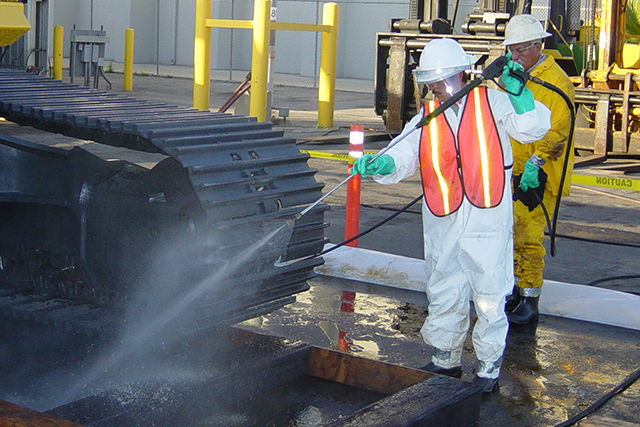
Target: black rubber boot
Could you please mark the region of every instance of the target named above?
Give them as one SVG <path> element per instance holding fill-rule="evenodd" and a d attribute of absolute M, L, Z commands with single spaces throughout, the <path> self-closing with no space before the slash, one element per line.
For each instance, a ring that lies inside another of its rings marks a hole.
<path fill-rule="evenodd" d="M 519 304 L 521 302 L 520 289 L 517 285 L 514 285 L 514 287 L 511 294 L 506 296 L 505 308 L 505 312 L 508 313 L 512 312 Z"/>
<path fill-rule="evenodd" d="M 498 378 L 493 379 L 480 377 L 476 375 L 473 380 L 473 384 L 475 388 L 483 394 L 492 393 L 497 390 L 498 386 Z"/>
<path fill-rule="evenodd" d="M 438 374 L 456 378 L 461 378 L 462 374 L 462 367 L 458 366 L 453 368 L 446 368 L 440 367 L 436 365 L 432 362 L 424 366 L 419 368 L 419 369 Z"/>
<path fill-rule="evenodd" d="M 520 325 L 524 325 L 533 322 L 537 321 L 539 316 L 538 305 L 539 297 L 524 297 L 518 306 L 511 312 L 507 313 L 509 322 L 513 324 Z"/>

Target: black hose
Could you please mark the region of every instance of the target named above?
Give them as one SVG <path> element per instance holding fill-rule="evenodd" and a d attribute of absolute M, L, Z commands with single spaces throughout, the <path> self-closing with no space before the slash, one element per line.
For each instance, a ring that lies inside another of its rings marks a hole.
<path fill-rule="evenodd" d="M 97 73 L 101 76 L 103 77 L 107 84 L 107 88 L 105 89 L 110 90 L 112 87 L 111 82 L 109 81 L 103 71 L 103 67 L 102 66 L 98 66 L 97 69 Z M 95 89 L 98 89 L 98 82 L 99 78 L 97 76 L 96 78 L 96 82 Z"/>
<path fill-rule="evenodd" d="M 551 235 L 551 223 L 548 212 L 543 202 L 543 201 L 538 194 L 534 191 L 533 193 L 535 197 L 538 201 L 540 205 L 546 220 L 547 226 Z M 555 236 L 555 231 L 554 229 L 553 235 Z M 554 256 L 554 252 L 550 255 Z"/>
<path fill-rule="evenodd" d="M 595 280 L 586 284 L 585 286 L 593 286 L 600 283 L 608 281 L 617 280 L 635 279 L 640 278 L 640 275 L 635 274 L 637 275 L 626 275 L 616 276 L 606 277 L 601 279 Z"/>
<path fill-rule="evenodd" d="M 583 238 L 580 237 L 561 234 L 556 233 L 556 237 L 558 237 L 567 239 L 587 242 L 592 243 L 608 245 L 617 246 L 621 246 L 635 248 L 640 248 L 640 244 L 628 243 L 613 242 L 609 241 L 595 239 Z"/>
<path fill-rule="evenodd" d="M 628 376 L 624 381 L 604 395 L 597 401 L 581 412 L 566 421 L 556 425 L 555 427 L 567 427 L 573 425 L 580 420 L 591 414 L 603 405 L 614 396 L 625 390 L 627 388 L 640 378 L 640 368 L 639 368 Z"/>
<path fill-rule="evenodd" d="M 573 101 L 569 97 L 567 94 L 557 87 L 536 77 L 529 76 L 529 80 L 546 88 L 553 91 L 561 96 L 567 105 L 571 116 L 571 124 L 567 140 L 567 144 L 562 172 L 558 192 L 558 196 L 555 205 L 552 220 L 549 225 L 548 215 L 541 201 L 541 203 L 548 223 L 550 239 L 550 253 L 552 257 L 555 256 L 556 249 L 555 246 L 555 242 L 558 214 L 564 185 L 566 178 L 566 174 L 568 167 L 571 150 L 573 149 L 573 137 L 575 126 L 575 113 Z"/>
<path fill-rule="evenodd" d="M 355 236 L 348 239 L 330 248 L 324 250 L 316 255 L 312 255 L 302 260 L 304 261 L 318 257 L 324 255 L 345 245 L 367 234 L 383 225 L 407 210 L 416 203 L 422 199 L 423 195 L 421 194 L 399 210 L 395 211 L 393 214 L 372 226 L 365 230 L 359 233 Z"/>

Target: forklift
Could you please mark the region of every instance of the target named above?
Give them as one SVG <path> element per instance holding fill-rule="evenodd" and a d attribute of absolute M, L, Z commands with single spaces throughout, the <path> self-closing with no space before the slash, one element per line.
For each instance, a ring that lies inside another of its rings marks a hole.
<path fill-rule="evenodd" d="M 417 67 L 422 49 L 430 40 L 446 37 L 453 38 L 470 54 L 480 58 L 474 66 L 480 70 L 507 52 L 502 44 L 507 21 L 514 15 L 528 13 L 539 19 L 546 31 L 553 35 L 544 40 L 544 53 L 552 56 L 570 77 L 576 88 L 576 123 L 574 146 L 582 157 L 581 164 L 590 164 L 604 161 L 609 156 L 640 156 L 640 93 L 637 85 L 640 80 L 640 0 L 603 0 L 600 5 L 588 0 L 551 0 L 545 4 L 529 0 L 506 2 L 494 0 L 481 0 L 473 11 L 467 15 L 459 26 L 455 25 L 460 7 L 460 0 L 444 0 L 422 1 L 414 0 L 411 4 L 409 19 L 390 19 L 388 32 L 376 33 L 375 90 L 375 112 L 383 118 L 387 131 L 392 134 L 398 134 L 406 123 L 416 114 L 424 100 L 426 90 L 415 83 L 412 72 Z"/>

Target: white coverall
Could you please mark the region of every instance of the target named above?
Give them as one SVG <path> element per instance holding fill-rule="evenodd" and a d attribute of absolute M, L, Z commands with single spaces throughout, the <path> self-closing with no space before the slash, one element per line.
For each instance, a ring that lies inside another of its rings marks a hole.
<path fill-rule="evenodd" d="M 469 325 L 469 299 L 473 300 L 478 318 L 473 330 L 472 339 L 479 365 L 476 375 L 488 378 L 497 378 L 508 331 L 508 322 L 504 310 L 505 298 L 513 289 L 513 258 L 511 180 L 511 166 L 513 162 L 509 136 L 523 143 L 531 143 L 543 137 L 550 127 L 550 112 L 543 104 L 536 102 L 536 109 L 521 115 L 516 114 L 507 95 L 497 90 L 488 89 L 488 98 L 495 120 L 504 155 L 505 173 L 504 197 L 499 205 L 493 208 L 483 209 L 475 207 L 465 198 L 459 210 L 445 217 L 436 217 L 429 210 L 424 200 L 422 206 L 424 250 L 428 278 L 426 288 L 429 305 L 428 316 L 421 330 L 425 342 L 435 348 L 432 360 L 436 365 L 446 368 L 460 367 L 463 344 Z M 414 175 L 419 165 L 419 145 L 421 132 L 419 128 L 387 152 L 395 161 L 396 169 L 391 175 L 373 175 L 375 181 L 382 184 L 393 184 Z M 461 114 L 467 97 L 458 102 L 459 107 L 457 114 L 452 107 L 443 113 L 456 135 Z M 400 137 L 411 131 L 423 116 L 422 111 L 406 125 Z"/>

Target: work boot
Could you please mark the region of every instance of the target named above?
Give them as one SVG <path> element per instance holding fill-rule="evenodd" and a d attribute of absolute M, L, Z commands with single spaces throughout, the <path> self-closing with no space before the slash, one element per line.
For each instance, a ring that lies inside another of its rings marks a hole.
<path fill-rule="evenodd" d="M 507 314 L 509 322 L 513 324 L 519 325 L 523 325 L 531 323 L 537 321 L 539 316 L 538 305 L 539 297 L 524 297 L 518 306 L 511 312 Z"/>
<path fill-rule="evenodd" d="M 479 391 L 484 394 L 492 393 L 497 390 L 498 386 L 498 378 L 488 378 L 480 377 L 476 375 L 473 380 L 473 386 Z"/>
<path fill-rule="evenodd" d="M 424 366 L 419 368 L 419 369 L 430 372 L 451 377 L 460 379 L 462 375 L 462 367 L 458 366 L 451 368 L 445 368 L 437 366 L 433 362 L 429 362 L 428 364 Z"/>
<path fill-rule="evenodd" d="M 518 286 L 516 285 L 515 284 L 511 294 L 506 296 L 505 308 L 505 312 L 508 313 L 512 312 L 519 304 L 521 301 L 520 290 Z"/>
<path fill-rule="evenodd" d="M 476 363 L 475 372 L 476 374 L 474 378 L 473 383 L 477 390 L 483 393 L 490 393 L 497 389 L 498 383 L 498 379 L 502 362 L 502 357 L 499 357 L 496 361 L 490 362 L 478 360 Z M 496 378 L 489 378 L 494 377 Z"/>

